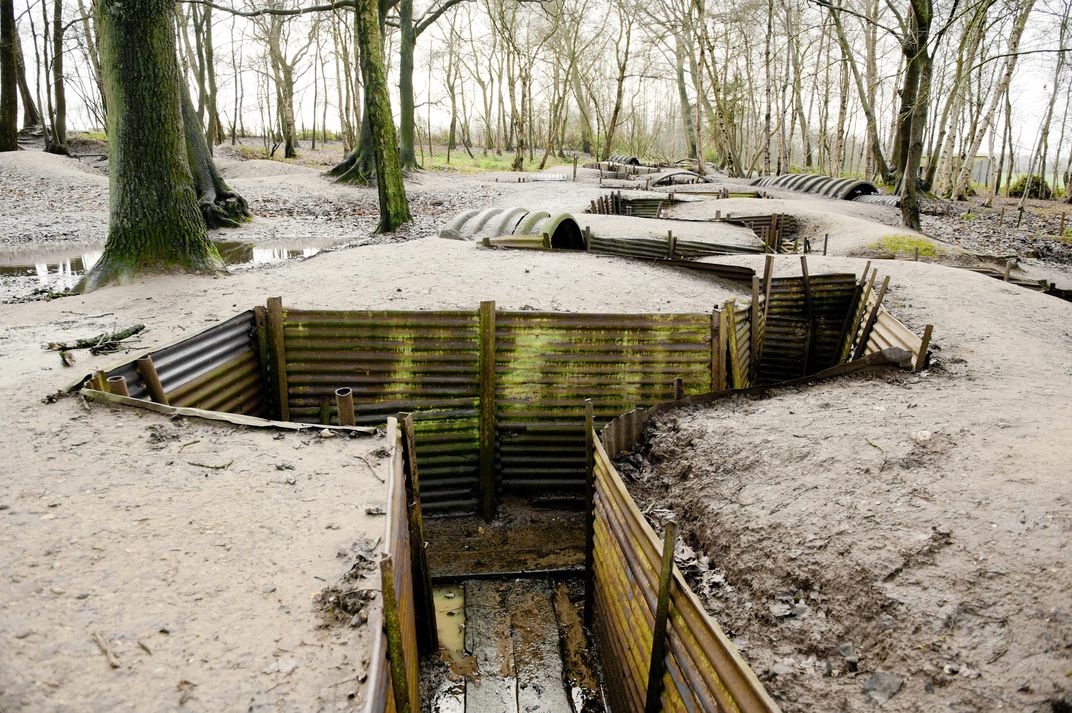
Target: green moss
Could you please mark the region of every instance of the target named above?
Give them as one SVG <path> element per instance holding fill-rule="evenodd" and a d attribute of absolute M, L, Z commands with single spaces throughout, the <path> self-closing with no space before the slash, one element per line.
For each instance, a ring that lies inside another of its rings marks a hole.
<path fill-rule="evenodd" d="M 456 171 L 464 173 L 477 173 L 487 171 L 510 171 L 513 159 L 513 153 L 504 152 L 501 156 L 491 152 L 486 155 L 482 154 L 482 149 L 474 150 L 474 157 L 470 158 L 462 147 L 452 151 L 450 163 L 447 163 L 445 148 L 438 150 L 434 157 L 429 157 L 426 152 L 423 161 L 418 153 L 418 160 L 425 170 L 442 171 Z M 548 158 L 545 168 L 556 166 L 572 165 L 572 158 L 561 159 L 553 155 Z M 525 171 L 537 171 L 543 153 L 537 153 L 536 161 L 525 161 Z"/>
<path fill-rule="evenodd" d="M 946 253 L 945 249 L 927 239 L 905 234 L 892 234 L 884 236 L 878 241 L 867 245 L 868 249 L 876 253 L 913 256 L 917 247 L 921 257 L 935 257 Z"/>
<path fill-rule="evenodd" d="M 77 137 L 86 140 L 106 142 L 108 138 L 106 133 L 102 130 L 93 130 L 91 131 L 80 132 L 76 134 Z"/>

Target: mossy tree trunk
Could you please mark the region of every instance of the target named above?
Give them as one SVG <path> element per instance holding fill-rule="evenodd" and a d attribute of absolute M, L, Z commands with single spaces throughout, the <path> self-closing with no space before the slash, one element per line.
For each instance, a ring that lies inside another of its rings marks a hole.
<path fill-rule="evenodd" d="M 414 25 L 413 10 L 413 0 L 400 0 L 399 7 L 400 40 L 399 53 L 400 146 L 400 162 L 404 170 L 411 171 L 419 168 L 415 151 L 415 101 L 413 80 L 415 47 L 417 35 Z"/>
<path fill-rule="evenodd" d="M 18 129 L 17 82 L 16 52 L 15 43 L 16 33 L 13 0 L 0 0 L 0 151 L 14 151 L 18 149 L 17 136 Z"/>
<path fill-rule="evenodd" d="M 188 91 L 181 87 L 181 107 L 187 158 L 191 172 L 193 185 L 204 222 L 208 228 L 235 227 L 251 218 L 247 202 L 226 183 L 216 168 L 208 139 L 211 134 L 202 131 L 202 126 Z M 211 111 L 208 116 L 210 129 L 214 124 Z"/>
<path fill-rule="evenodd" d="M 98 0 L 96 5 L 108 116 L 110 201 L 110 226 L 104 254 L 78 287 L 83 292 L 113 282 L 123 283 L 142 272 L 222 272 L 224 263 L 207 237 L 204 219 L 199 209 L 187 152 L 181 106 L 182 85 L 176 58 L 172 0 Z"/>
<path fill-rule="evenodd" d="M 379 232 L 391 232 L 411 219 L 407 196 L 405 192 L 387 84 L 382 47 L 379 4 L 378 0 L 358 0 L 355 14 L 356 34 L 360 48 L 360 62 L 365 91 L 365 119 L 369 127 L 368 147 L 375 164 L 380 216 Z"/>

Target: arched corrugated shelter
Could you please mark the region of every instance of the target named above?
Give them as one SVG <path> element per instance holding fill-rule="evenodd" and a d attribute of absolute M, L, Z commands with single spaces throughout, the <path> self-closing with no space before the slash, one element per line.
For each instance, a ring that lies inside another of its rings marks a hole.
<path fill-rule="evenodd" d="M 615 155 L 611 155 L 608 160 L 613 163 L 637 166 L 641 165 L 641 161 L 637 156 L 631 155 L 624 155 L 619 154 Z"/>
<path fill-rule="evenodd" d="M 570 213 L 560 213 L 553 215 L 546 211 L 534 211 L 520 207 L 508 208 L 493 208 L 482 210 L 469 210 L 458 214 L 439 232 L 442 238 L 477 241 L 482 239 L 511 235 L 548 235 L 552 249 L 585 250 L 581 228 Z"/>
<path fill-rule="evenodd" d="M 775 187 L 823 196 L 836 199 L 853 200 L 861 196 L 878 194 L 878 189 L 870 182 L 852 178 L 836 178 L 828 176 L 813 174 L 785 174 L 778 176 L 771 176 L 763 177 L 754 181 L 752 185 L 759 187 Z"/>

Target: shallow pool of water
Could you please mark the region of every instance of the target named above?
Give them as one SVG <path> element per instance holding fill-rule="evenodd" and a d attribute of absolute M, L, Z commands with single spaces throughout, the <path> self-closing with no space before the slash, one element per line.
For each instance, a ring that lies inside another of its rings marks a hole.
<path fill-rule="evenodd" d="M 0 253 L 0 300 L 10 300 L 40 290 L 59 292 L 72 289 L 86 272 L 93 267 L 103 254 L 104 245 L 98 244 L 60 250 L 40 251 L 29 250 Z M 225 263 L 230 266 L 251 267 L 281 262 L 289 259 L 311 257 L 331 244 L 284 244 L 261 246 L 245 241 L 213 241 Z"/>

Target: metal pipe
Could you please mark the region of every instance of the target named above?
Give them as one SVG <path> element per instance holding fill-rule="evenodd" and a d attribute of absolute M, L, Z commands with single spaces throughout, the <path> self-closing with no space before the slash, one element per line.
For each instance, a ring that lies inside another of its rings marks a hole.
<path fill-rule="evenodd" d="M 136 363 L 137 369 L 146 387 L 152 401 L 166 405 L 169 403 L 153 361 L 151 356 L 147 355 L 138 359 Z"/>
<path fill-rule="evenodd" d="M 129 396 L 129 392 L 125 377 L 120 375 L 107 377 L 107 385 L 108 389 L 111 393 L 123 396 Z"/>
<path fill-rule="evenodd" d="M 344 426 L 355 426 L 355 412 L 351 387 L 342 387 L 335 390 L 338 424 Z"/>

